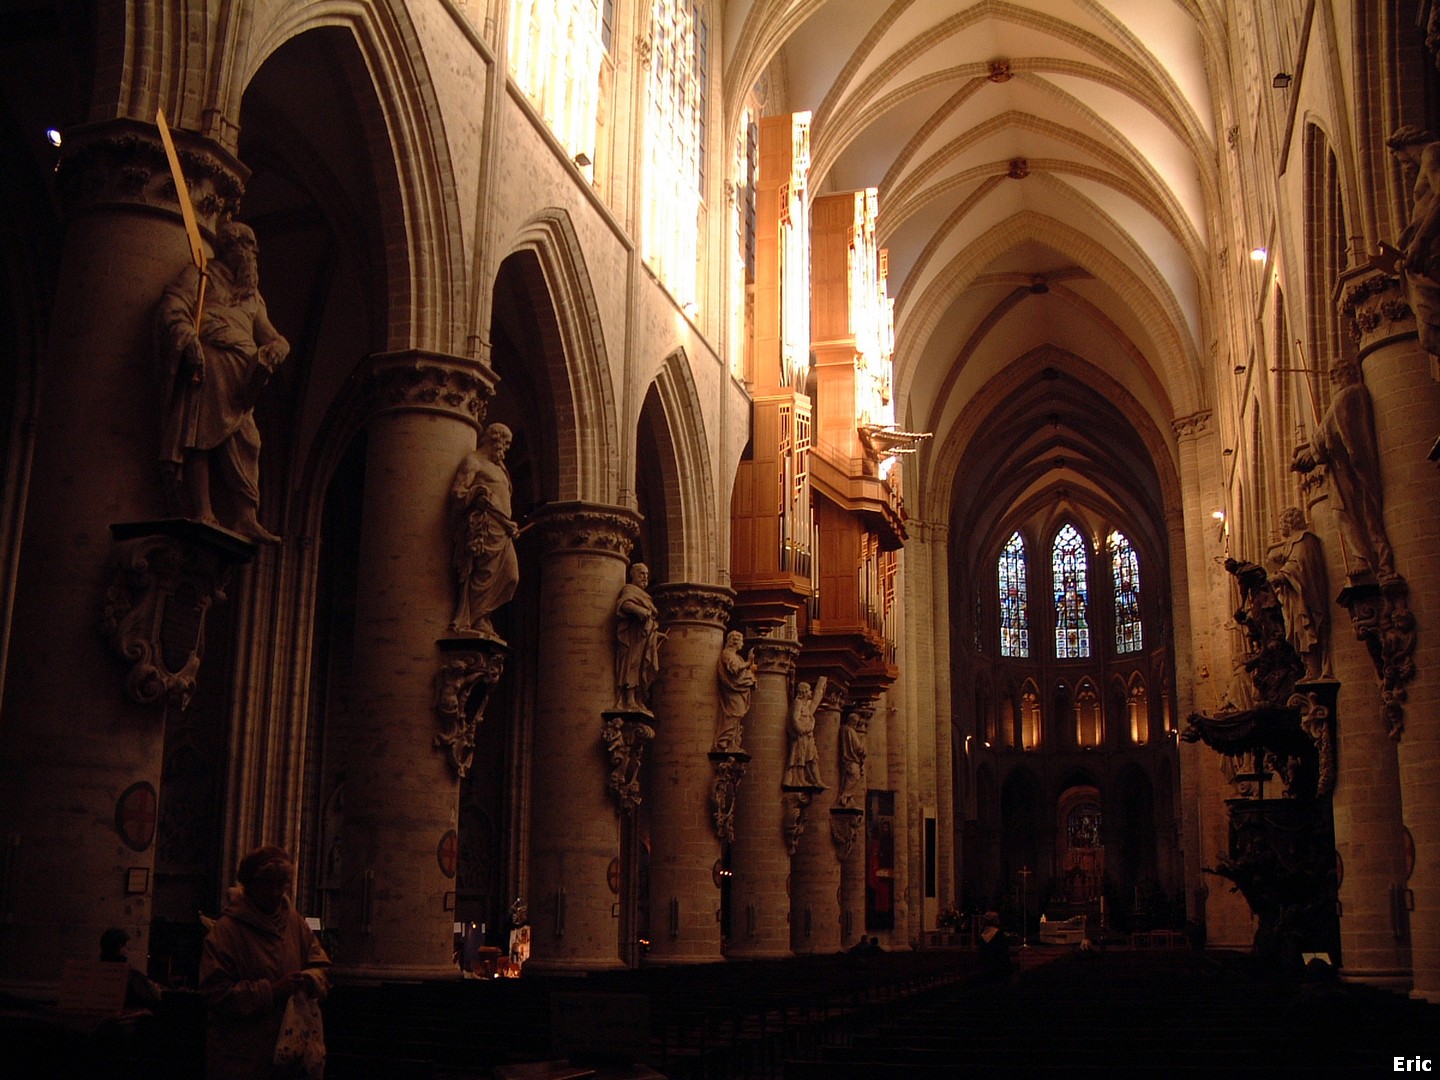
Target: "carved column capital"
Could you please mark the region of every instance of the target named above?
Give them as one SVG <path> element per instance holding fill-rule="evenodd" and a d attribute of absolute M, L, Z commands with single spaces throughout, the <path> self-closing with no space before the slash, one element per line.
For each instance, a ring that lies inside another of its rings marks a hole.
<path fill-rule="evenodd" d="M 365 419 L 392 412 L 426 412 L 447 415 L 471 424 L 478 430 L 483 428 L 486 408 L 498 380 L 494 372 L 480 361 L 426 350 L 405 350 L 368 356 L 362 367 Z"/>
<path fill-rule="evenodd" d="M 722 629 L 727 626 L 735 601 L 736 592 L 728 587 L 680 582 L 656 585 L 650 593 L 659 611 L 659 621 L 663 626 L 690 625 Z"/>
<path fill-rule="evenodd" d="M 1212 410 L 1202 410 L 1195 413 L 1172 420 L 1172 427 L 1178 438 L 1196 437 L 1207 432 L 1210 428 L 1212 417 Z"/>
<path fill-rule="evenodd" d="M 607 555 L 626 560 L 639 532 L 639 516 L 632 511 L 621 507 L 575 501 L 551 504 L 536 512 L 533 520 L 542 556 L 546 558 L 568 553 L 585 553 Z"/>
<path fill-rule="evenodd" d="M 157 126 L 127 119 L 118 119 L 66 129 L 62 155 L 56 167 L 55 188 L 67 217 L 105 207 L 126 206 L 157 210 L 180 217 L 180 203 Z M 182 129 L 171 132 L 199 225 L 213 239 L 217 224 L 235 215 L 250 171 L 215 142 Z"/>
<path fill-rule="evenodd" d="M 801 649 L 800 643 L 792 640 L 766 636 L 746 638 L 746 643 L 755 662 L 757 672 L 761 674 L 777 674 L 787 676 L 794 672 Z"/>
<path fill-rule="evenodd" d="M 1357 359 L 1362 360 L 1370 353 L 1392 342 L 1417 335 L 1415 317 L 1399 277 L 1368 264 L 1342 275 L 1337 285 L 1337 304 L 1341 322 L 1357 347 Z"/>

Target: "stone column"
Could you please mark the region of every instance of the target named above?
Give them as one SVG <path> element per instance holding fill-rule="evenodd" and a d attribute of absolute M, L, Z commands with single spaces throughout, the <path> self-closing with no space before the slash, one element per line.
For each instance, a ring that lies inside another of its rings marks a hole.
<path fill-rule="evenodd" d="M 815 797 L 806 812 L 807 820 L 791 859 L 790 908 L 791 912 L 791 949 L 798 954 L 835 953 L 842 947 L 839 903 L 840 867 L 830 829 L 830 818 L 839 789 L 839 729 L 845 688 L 831 683 L 815 713 L 815 739 L 822 770 L 829 770 L 834 779 L 821 775 L 831 785 Z"/>
<path fill-rule="evenodd" d="M 735 837 L 730 848 L 730 934 L 728 956 L 745 958 L 790 956 L 789 898 L 785 895 L 790 866 L 790 848 L 786 825 L 788 812 L 781 787 L 788 758 L 789 685 L 800 648 L 798 642 L 768 635 L 748 637 L 746 643 L 757 663 L 757 678 L 745 724 L 745 747 L 751 756 L 745 780 L 737 792 L 735 812 Z"/>
<path fill-rule="evenodd" d="M 1181 743 L 1179 749 L 1181 773 L 1181 830 L 1187 889 L 1187 913 L 1191 919 L 1204 922 L 1210 946 L 1246 950 L 1252 945 L 1255 921 L 1243 896 L 1202 871 L 1229 856 L 1229 813 L 1224 800 L 1236 794 L 1221 773 L 1222 758 L 1199 744 Z M 1184 486 L 1185 571 L 1182 579 L 1177 561 L 1175 594 L 1177 601 L 1187 592 L 1190 612 L 1234 612 L 1238 602 L 1231 576 L 1220 564 L 1228 551 L 1224 522 L 1211 516 L 1227 509 L 1221 470 L 1225 458 L 1211 413 L 1207 411 L 1176 419 L 1172 424 L 1178 443 L 1181 482 Z M 1177 694 L 1179 705 L 1178 728 L 1184 729 L 1184 717 L 1195 711 L 1213 714 L 1220 706 L 1232 679 L 1232 643 L 1221 619 L 1197 622 L 1188 657 L 1182 651 L 1188 643 L 1177 636 Z"/>
<path fill-rule="evenodd" d="M 102 931 L 113 924 L 129 932 L 138 956 L 148 948 L 165 710 L 180 704 L 141 703 L 127 685 L 135 660 L 114 657 L 99 632 L 114 582 L 112 525 L 163 517 L 157 387 L 152 350 L 154 309 L 165 287 L 191 260 L 162 144 L 152 124 L 112 121 L 68 130 L 55 179 L 67 226 L 34 429 L 33 456 L 15 582 L 0 736 L 0 949 L 0 986 L 53 993 L 67 958 L 94 959 Z M 201 229 L 210 236 L 220 215 L 234 211 L 246 173 L 239 163 L 210 142 L 177 131 L 178 150 L 191 184 Z"/>
<path fill-rule="evenodd" d="M 713 772 L 708 755 L 715 729 L 715 665 L 733 604 L 733 590 L 719 586 L 671 582 L 652 589 L 666 638 L 661 656 L 661 668 L 650 695 L 657 734 L 648 752 L 643 789 L 650 811 L 650 960 L 659 963 L 707 962 L 721 959 L 720 896 L 714 871 L 722 849 L 715 832 L 709 795 Z"/>
<path fill-rule="evenodd" d="M 602 714 L 614 706 L 614 603 L 626 579 L 629 551 L 639 530 L 635 513 L 619 507 L 574 502 L 551 504 L 535 515 L 542 558 L 538 647 L 543 649 L 534 705 L 528 905 L 532 927 L 532 958 L 527 966 L 542 971 L 585 971 L 621 967 L 616 898 L 609 885 L 610 864 L 621 855 L 618 810 L 607 786 L 610 769 L 602 742 Z"/>
<path fill-rule="evenodd" d="M 1431 375 L 1431 362 L 1418 348 L 1414 318 L 1397 279 L 1368 266 L 1341 277 L 1338 289 L 1342 319 L 1349 327 L 1372 403 L 1384 499 L 1384 521 L 1400 581 L 1381 581 L 1356 629 L 1369 649 L 1380 684 L 1385 726 L 1398 745 L 1400 794 L 1403 808 L 1402 846 L 1409 829 L 1411 848 L 1395 860 L 1393 827 L 1384 828 L 1391 845 L 1381 857 L 1403 876 L 1394 882 L 1396 917 L 1403 930 L 1408 909 L 1414 996 L 1440 1001 L 1440 771 L 1435 768 L 1440 755 L 1440 561 L 1436 557 L 1436 537 L 1440 535 L 1440 498 L 1429 454 L 1434 443 L 1440 409 L 1440 386 Z M 1352 718 L 1342 715 L 1340 722 L 1346 732 Z"/>
<path fill-rule="evenodd" d="M 1411 983 L 1408 941 L 1395 917 L 1395 884 L 1404 879 L 1398 755 L 1381 716 L 1372 661 L 1341 606 L 1330 612 L 1332 670 L 1339 685 L 1335 712 L 1338 748 L 1332 806 L 1339 881 L 1342 978 L 1396 990 L 1409 990 Z M 1323 539 L 1330 596 L 1345 594 L 1346 569 L 1328 497 L 1318 476 L 1305 482 L 1311 529 Z"/>
<path fill-rule="evenodd" d="M 435 741 L 455 719 L 437 712 L 436 681 L 447 659 L 436 644 L 446 637 L 455 601 L 447 507 L 453 476 L 464 455 L 474 450 L 485 402 L 493 391 L 494 375 L 475 361 L 418 351 L 371 356 L 364 368 L 367 447 L 358 573 L 352 696 L 356 703 L 345 745 L 346 800 L 337 909 L 338 969 L 349 976 L 390 979 L 459 977 L 452 956 L 453 911 L 446 911 L 445 896 L 455 888 L 453 851 L 458 818 L 458 784 L 455 751 Z"/>

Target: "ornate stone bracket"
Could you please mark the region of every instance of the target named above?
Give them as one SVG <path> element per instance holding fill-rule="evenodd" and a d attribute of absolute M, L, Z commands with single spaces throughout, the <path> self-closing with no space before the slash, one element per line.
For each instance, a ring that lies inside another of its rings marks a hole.
<path fill-rule="evenodd" d="M 630 814 L 642 801 L 639 774 L 646 745 L 654 738 L 655 730 L 647 721 L 654 718 L 645 712 L 616 711 L 602 712 L 601 742 L 607 752 L 612 766 L 607 788 L 616 797 L 618 813 Z"/>
<path fill-rule="evenodd" d="M 1399 742 L 1404 730 L 1404 705 L 1407 699 L 1406 685 L 1415 677 L 1416 622 L 1408 604 L 1408 584 L 1398 577 L 1382 585 L 1370 583 L 1352 584 L 1341 591 L 1337 601 L 1349 611 L 1357 639 L 1365 644 L 1376 670 L 1381 690 L 1381 711 L 1390 738 Z"/>
<path fill-rule="evenodd" d="M 782 826 L 788 852 L 792 856 L 797 853 L 799 841 L 805 829 L 807 811 L 813 801 L 813 794 L 808 790 L 786 791 L 782 798 L 783 815 Z"/>
<path fill-rule="evenodd" d="M 1297 683 L 1294 694 L 1289 699 L 1288 706 L 1298 711 L 1302 730 L 1314 741 L 1317 755 L 1315 794 L 1320 797 L 1333 793 L 1336 777 L 1336 761 L 1334 741 L 1335 707 L 1339 689 L 1338 681 L 1322 681 Z"/>
<path fill-rule="evenodd" d="M 724 843 L 734 842 L 734 818 L 736 791 L 743 779 L 751 756 L 743 751 L 730 752 L 712 751 L 708 756 L 713 764 L 715 775 L 711 789 L 712 817 L 717 838 Z"/>
<path fill-rule="evenodd" d="M 213 601 L 222 600 L 233 566 L 251 561 L 257 550 L 254 544 L 236 534 L 201 523 L 177 519 L 111 525 L 113 544 L 109 560 L 110 581 L 106 588 L 101 630 L 114 651 L 130 665 L 126 678 L 126 690 L 131 699 L 142 704 L 174 704 L 182 710 L 189 707 L 204 649 L 206 616 Z"/>
<path fill-rule="evenodd" d="M 443 659 L 434 679 L 435 709 L 445 729 L 433 737 L 432 744 L 435 749 L 448 751 L 450 765 L 457 780 L 463 780 L 472 768 L 476 734 L 490 696 L 503 671 L 508 648 L 497 639 L 462 637 L 440 639 L 438 643 Z"/>
<path fill-rule="evenodd" d="M 831 836 L 841 858 L 846 858 L 852 853 L 859 838 L 865 812 L 859 807 L 838 807 L 831 808 Z"/>

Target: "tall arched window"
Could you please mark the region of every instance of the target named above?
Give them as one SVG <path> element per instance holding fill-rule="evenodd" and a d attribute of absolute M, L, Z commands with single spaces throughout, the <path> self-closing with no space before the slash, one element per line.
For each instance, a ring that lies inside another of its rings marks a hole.
<path fill-rule="evenodd" d="M 1091 681 L 1087 679 L 1081 683 L 1074 700 L 1074 712 L 1076 739 L 1077 745 L 1083 748 L 1099 747 L 1103 741 L 1102 709 L 1099 694 Z"/>
<path fill-rule="evenodd" d="M 1091 656 L 1087 610 L 1087 558 L 1083 539 L 1073 525 L 1067 524 L 1057 533 L 1052 550 L 1052 575 L 1055 599 L 1055 638 L 1057 659 L 1085 658 Z"/>
<path fill-rule="evenodd" d="M 1124 534 L 1116 530 L 1110 534 L 1108 546 L 1110 550 L 1114 591 L 1115 648 L 1118 654 L 1140 651 L 1143 646 L 1138 560 L 1134 547 Z"/>
<path fill-rule="evenodd" d="M 1148 697 L 1145 683 L 1138 671 L 1133 677 L 1129 688 L 1127 701 L 1131 740 L 1136 745 L 1145 745 L 1149 740 Z"/>
<path fill-rule="evenodd" d="M 708 25 L 704 4 L 697 0 L 655 0 L 652 6 L 650 79 L 647 89 L 646 148 L 643 250 L 645 259 L 681 307 L 692 310 L 698 301 L 698 239 L 702 231 L 700 217 L 705 178 L 705 140 L 708 93 Z"/>
<path fill-rule="evenodd" d="M 1042 718 L 1038 689 L 1034 683 L 1027 680 L 1021 695 L 1021 747 L 1025 750 L 1032 750 L 1038 748 L 1041 742 Z"/>
<path fill-rule="evenodd" d="M 1026 555 L 1024 541 L 1017 530 L 1008 540 L 998 559 L 998 577 L 1000 616 L 1000 654 L 1005 657 L 1029 657 L 1028 628 L 1028 599 L 1026 577 Z"/>
<path fill-rule="evenodd" d="M 593 159 L 597 152 L 597 116 L 602 70 L 613 30 L 612 3 L 589 0 L 511 0 L 509 62 L 512 75 L 568 153 Z"/>

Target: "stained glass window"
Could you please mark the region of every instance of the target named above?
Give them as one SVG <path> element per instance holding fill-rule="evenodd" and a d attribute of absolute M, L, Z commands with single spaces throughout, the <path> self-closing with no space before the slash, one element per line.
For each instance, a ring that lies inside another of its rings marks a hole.
<path fill-rule="evenodd" d="M 1028 605 L 1026 575 L 1026 555 L 1024 542 L 1017 530 L 1007 542 L 998 559 L 998 578 L 1000 613 L 1000 653 L 1006 657 L 1029 657 L 1028 624 Z"/>
<path fill-rule="evenodd" d="M 1127 536 L 1117 530 L 1110 534 L 1108 545 L 1110 551 L 1114 586 L 1115 647 L 1117 653 L 1122 654 L 1141 650 L 1143 645 L 1140 600 L 1140 581 L 1136 551 Z"/>
<path fill-rule="evenodd" d="M 706 164 L 704 149 L 705 113 L 708 100 L 708 28 L 704 6 L 697 0 L 654 0 L 651 16 L 652 45 L 649 83 L 647 89 L 646 151 L 643 250 L 647 262 L 682 307 L 689 308 L 697 303 L 700 215 Z"/>
<path fill-rule="evenodd" d="M 1052 570 L 1055 601 L 1056 658 L 1061 659 L 1085 658 L 1091 656 L 1087 610 L 1087 560 L 1083 538 L 1073 525 L 1067 524 L 1056 535 L 1052 551 Z"/>

